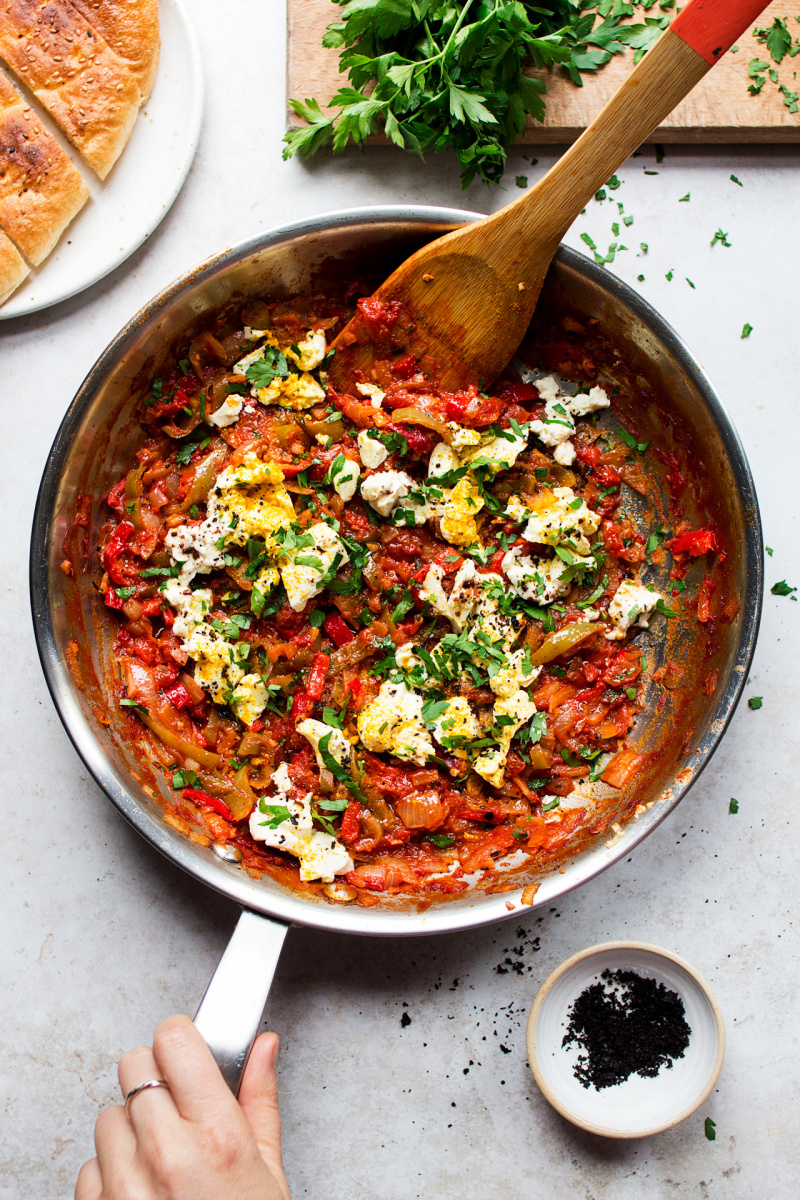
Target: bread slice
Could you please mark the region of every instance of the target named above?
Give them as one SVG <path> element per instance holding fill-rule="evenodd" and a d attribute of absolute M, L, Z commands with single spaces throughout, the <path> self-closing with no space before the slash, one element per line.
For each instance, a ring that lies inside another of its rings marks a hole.
<path fill-rule="evenodd" d="M 68 0 L 0 0 L 0 56 L 45 107 L 101 179 L 106 177 L 128 139 L 140 105 L 141 93 L 135 77 Z"/>
<path fill-rule="evenodd" d="M 14 245 L 4 234 L 0 231 L 0 306 L 10 296 L 29 274 L 30 269 Z"/>
<path fill-rule="evenodd" d="M 63 231 L 82 207 L 90 193 L 80 174 L 58 144 L 43 128 L 31 109 L 4 75 L 0 71 L 0 225 L 32 264 L 37 265 L 47 257 Z"/>
<path fill-rule="evenodd" d="M 160 50 L 158 0 L 70 0 L 73 6 L 105 40 L 111 49 L 125 64 L 137 80 L 143 103 L 151 92 L 157 69 Z"/>

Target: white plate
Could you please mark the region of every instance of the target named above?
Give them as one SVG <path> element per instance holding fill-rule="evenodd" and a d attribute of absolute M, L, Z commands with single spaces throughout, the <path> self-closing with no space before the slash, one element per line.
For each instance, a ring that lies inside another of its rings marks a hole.
<path fill-rule="evenodd" d="M 568 1120 L 595 1134 L 618 1138 L 644 1137 L 669 1129 L 689 1116 L 705 1101 L 715 1084 L 724 1058 L 725 1036 L 720 1008 L 707 982 L 684 960 L 654 945 L 632 942 L 617 942 L 593 946 L 565 961 L 544 983 L 531 1010 L 527 1032 L 529 1062 L 537 1083 L 548 1101 Z M 663 1067 L 655 1077 L 647 1078 L 634 1074 L 622 1083 L 603 1089 L 585 1088 L 573 1073 L 580 1047 L 561 1047 L 572 1005 L 587 987 L 598 981 L 604 969 L 631 970 L 644 977 L 652 978 L 680 996 L 691 1033 L 686 1053 L 669 1067 Z"/>
<path fill-rule="evenodd" d="M 54 250 L 0 309 L 0 320 L 38 311 L 80 292 L 108 274 L 138 248 L 166 215 L 188 174 L 199 139 L 203 105 L 203 80 L 199 49 L 183 0 L 161 0 L 159 9 L 161 46 L 160 60 L 153 91 L 138 116 L 127 145 L 105 182 L 97 178 L 37 105 L 37 113 L 46 127 L 67 151 L 92 191 L 79 215 L 65 231 Z"/>

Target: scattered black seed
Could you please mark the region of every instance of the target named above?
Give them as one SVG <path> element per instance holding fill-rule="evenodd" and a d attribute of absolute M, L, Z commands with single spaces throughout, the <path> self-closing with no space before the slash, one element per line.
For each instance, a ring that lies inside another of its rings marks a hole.
<path fill-rule="evenodd" d="M 401 1027 L 408 1027 L 411 1023 L 411 1019 L 407 1012 L 404 1012 L 401 1017 L 400 1020 Z"/>
<path fill-rule="evenodd" d="M 691 1032 L 685 1018 L 684 1004 L 678 995 L 653 979 L 642 977 L 632 971 L 605 971 L 600 976 L 601 981 L 589 986 L 573 1003 L 562 1047 L 578 1044 L 586 1053 L 579 1055 L 573 1074 L 586 1089 L 591 1085 L 600 1090 L 624 1081 L 633 1073 L 646 1077 L 655 1077 L 662 1067 L 671 1067 L 673 1060 L 684 1056 Z"/>

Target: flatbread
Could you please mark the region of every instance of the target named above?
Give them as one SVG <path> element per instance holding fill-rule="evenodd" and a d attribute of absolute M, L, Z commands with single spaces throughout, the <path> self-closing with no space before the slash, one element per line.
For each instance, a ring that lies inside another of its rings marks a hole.
<path fill-rule="evenodd" d="M 160 45 L 159 30 L 158 0 L 70 0 L 73 6 L 105 40 L 111 49 L 125 64 L 137 80 L 143 104 L 150 94 L 157 71 Z"/>
<path fill-rule="evenodd" d="M 67 0 L 0 0 L 0 56 L 45 107 L 101 179 L 105 178 L 125 145 L 135 121 L 141 98 L 139 86 L 133 75 L 102 38 Z"/>
<path fill-rule="evenodd" d="M 47 257 L 63 231 L 82 207 L 90 190 L 78 171 L 56 141 L 45 131 L 32 110 L 0 71 L 0 225 L 32 264 L 37 265 Z"/>
<path fill-rule="evenodd" d="M 0 305 L 10 296 L 29 274 L 30 269 L 14 245 L 4 234 L 0 231 Z"/>

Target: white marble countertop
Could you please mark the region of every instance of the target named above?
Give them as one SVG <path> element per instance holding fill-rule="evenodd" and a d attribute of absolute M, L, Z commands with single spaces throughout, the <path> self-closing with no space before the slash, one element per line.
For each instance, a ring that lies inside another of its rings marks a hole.
<path fill-rule="evenodd" d="M 749 693 L 764 696 L 763 709 L 740 708 L 712 763 L 682 805 L 633 855 L 553 908 L 486 929 L 442 938 L 381 941 L 292 930 L 266 1014 L 283 1039 L 281 1075 L 286 1161 L 293 1197 L 538 1197 L 560 1200 L 795 1197 L 798 1174 L 795 996 L 800 979 L 791 914 L 800 907 L 800 880 L 794 851 L 800 606 L 768 592 Z M 536 178 L 554 159 L 549 149 L 534 167 L 513 155 L 504 192 L 476 185 L 462 196 L 454 161 L 445 155 L 424 165 L 389 148 L 282 163 L 284 8 L 245 0 L 228 5 L 192 0 L 207 76 L 207 108 L 198 156 L 183 191 L 162 225 L 127 263 L 91 290 L 42 314 L 0 324 L 2 400 L 7 432 L 2 442 L 4 728 L 8 756 L 2 860 L 2 987 L 0 991 L 0 1197 L 4 1200 L 50 1200 L 70 1196 L 100 1108 L 117 1099 L 115 1064 L 122 1051 L 148 1038 L 156 1021 L 174 1010 L 193 1011 L 234 924 L 235 908 L 162 861 L 122 820 L 88 777 L 59 724 L 38 666 L 28 610 L 27 565 L 29 527 L 40 473 L 63 411 L 92 363 L 121 325 L 161 287 L 214 251 L 282 222 L 336 207 L 402 201 L 493 210 L 513 195 L 517 172 Z M 652 149 L 626 164 L 615 196 L 635 218 L 612 270 L 639 288 L 687 340 L 714 380 L 742 436 L 756 478 L 768 546 L 767 581 L 800 584 L 797 518 L 789 494 L 800 428 L 797 304 L 799 148 L 670 148 L 656 169 Z M 612 937 L 646 939 L 687 957 L 712 982 L 725 1014 L 729 1048 L 718 1086 L 700 1111 L 677 1129 L 650 1139 L 619 1144 L 583 1134 L 556 1115 L 536 1089 L 526 1063 L 523 1021 L 541 980 L 568 954 Z M 605 252 L 617 207 L 593 202 L 567 239 L 578 248 L 585 230 Z M 709 245 L 718 226 L 728 233 L 731 247 Z M 704 1117 L 716 1121 L 716 1142 L 704 1137 Z"/>

